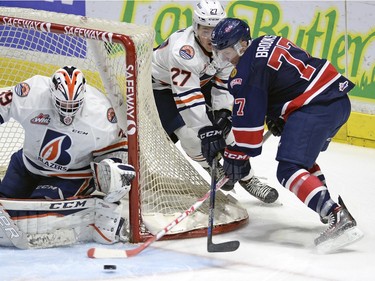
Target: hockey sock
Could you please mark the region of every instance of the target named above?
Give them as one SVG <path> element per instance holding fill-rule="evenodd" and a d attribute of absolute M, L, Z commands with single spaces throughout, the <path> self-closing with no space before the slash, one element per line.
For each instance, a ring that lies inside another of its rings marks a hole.
<path fill-rule="evenodd" d="M 308 171 L 310 174 L 315 176 L 326 186 L 327 186 L 325 177 L 320 168 L 318 164 L 316 162 Z"/>

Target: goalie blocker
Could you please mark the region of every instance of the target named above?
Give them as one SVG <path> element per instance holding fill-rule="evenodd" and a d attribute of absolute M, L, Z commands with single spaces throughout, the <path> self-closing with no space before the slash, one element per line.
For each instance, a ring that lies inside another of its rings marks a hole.
<path fill-rule="evenodd" d="M 116 158 L 102 159 L 99 163 L 92 162 L 91 165 L 96 188 L 104 196 L 97 196 L 78 198 L 70 200 L 0 199 L 0 246 L 14 246 L 21 249 L 38 248 L 46 248 L 73 244 L 78 242 L 93 241 L 103 244 L 112 244 L 122 240 L 127 240 L 125 219 L 121 217 L 123 207 L 120 201 L 130 190 L 130 184 L 135 175 L 135 169 L 130 165 L 121 163 L 120 159 Z"/>

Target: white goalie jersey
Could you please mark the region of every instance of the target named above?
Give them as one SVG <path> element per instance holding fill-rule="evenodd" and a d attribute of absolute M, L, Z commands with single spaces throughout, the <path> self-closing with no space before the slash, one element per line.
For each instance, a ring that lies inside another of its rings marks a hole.
<path fill-rule="evenodd" d="M 193 27 L 188 28 L 175 32 L 161 45 L 153 52 L 153 63 L 152 67 L 153 85 L 153 90 L 162 90 L 167 88 L 172 90 L 177 108 L 188 127 L 193 128 L 202 127 L 211 124 L 206 113 L 206 107 L 204 95 L 202 94 L 201 89 L 207 82 L 213 81 L 213 85 L 211 93 L 212 110 L 228 109 L 231 110 L 233 98 L 229 93 L 227 89 L 227 82 L 233 66 L 229 64 L 222 66 L 212 59 L 211 54 L 204 51 L 195 38 Z"/>
<path fill-rule="evenodd" d="M 1 90 L 0 123 L 4 123 L 12 118 L 21 124 L 25 132 L 25 138 L 23 146 L 23 156 L 25 165 L 32 173 L 45 176 L 55 176 L 63 178 L 92 178 L 90 164 L 93 160 L 93 153 L 103 154 L 120 147 L 126 147 L 126 142 L 120 140 L 120 131 L 113 108 L 107 98 L 95 88 L 89 85 L 85 94 L 84 105 L 76 115 L 72 124 L 68 127 L 62 123 L 52 101 L 50 90 L 50 77 L 36 75 L 13 87 Z"/>

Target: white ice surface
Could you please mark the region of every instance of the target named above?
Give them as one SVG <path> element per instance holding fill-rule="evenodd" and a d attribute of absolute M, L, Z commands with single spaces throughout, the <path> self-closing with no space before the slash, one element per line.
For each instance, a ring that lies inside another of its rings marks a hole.
<path fill-rule="evenodd" d="M 325 174 L 331 194 L 334 199 L 340 194 L 352 215 L 356 218 L 359 228 L 366 234 L 362 240 L 336 253 L 328 255 L 320 255 L 314 252 L 313 239 L 326 228 L 319 220 L 318 216 L 304 205 L 292 194 L 279 185 L 275 176 L 277 163 L 275 159 L 278 138 L 271 137 L 264 145 L 262 155 L 251 160 L 257 176 L 266 178 L 267 182 L 278 189 L 280 196 L 277 202 L 271 205 L 263 204 L 244 192 L 240 187 L 236 186 L 236 195 L 248 210 L 250 217 L 250 223 L 239 230 L 212 237 L 215 243 L 238 239 L 242 243 L 237 251 L 230 253 L 208 253 L 206 249 L 206 238 L 198 238 L 182 240 L 158 241 L 137 256 L 128 259 L 96 260 L 87 258 L 86 253 L 88 248 L 99 245 L 93 243 L 61 248 L 37 250 L 20 250 L 12 248 L 0 248 L 0 281 L 31 280 L 53 281 L 62 280 L 134 280 L 161 281 L 176 280 L 180 281 L 195 280 L 224 280 L 259 281 L 263 280 L 292 281 L 310 280 L 333 281 L 360 281 L 375 280 L 375 149 L 365 148 L 336 143 L 332 143 L 327 152 L 322 153 L 317 161 Z M 118 270 L 111 272 L 103 271 L 103 264 L 115 264 Z M 121 249 L 135 246 L 116 244 L 108 247 Z"/>

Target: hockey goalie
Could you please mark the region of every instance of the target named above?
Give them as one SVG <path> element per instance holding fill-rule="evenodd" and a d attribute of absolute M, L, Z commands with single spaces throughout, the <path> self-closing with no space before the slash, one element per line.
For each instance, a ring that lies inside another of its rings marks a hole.
<path fill-rule="evenodd" d="M 136 176 L 134 168 L 127 163 L 127 141 L 117 123 L 115 112 L 106 96 L 87 83 L 82 71 L 73 66 L 66 66 L 59 69 L 50 77 L 36 75 L 14 86 L 2 89 L 0 95 L 0 124 L 5 123 L 12 118 L 21 124 L 25 132 L 23 147 L 12 155 L 5 175 L 0 184 L 0 246 L 14 246 L 21 249 L 54 247 L 86 241 L 94 241 L 105 244 L 111 244 L 127 238 L 125 234 L 126 227 L 121 200 L 130 191 L 132 179 Z"/>

